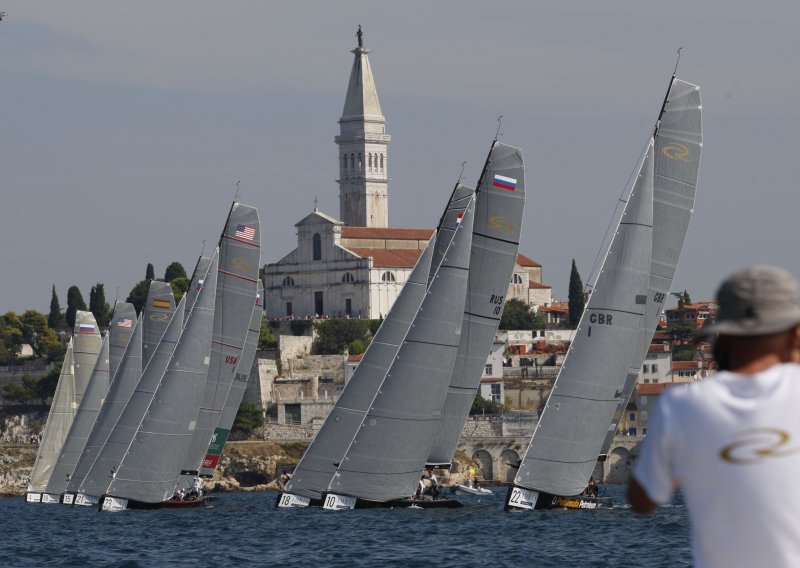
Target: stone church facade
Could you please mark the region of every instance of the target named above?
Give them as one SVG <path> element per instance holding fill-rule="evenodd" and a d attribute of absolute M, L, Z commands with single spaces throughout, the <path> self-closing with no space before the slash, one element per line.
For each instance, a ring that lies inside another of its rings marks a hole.
<path fill-rule="evenodd" d="M 386 120 L 382 113 L 368 56 L 369 50 L 363 46 L 363 35 L 359 28 L 358 45 L 352 52 L 354 57 L 342 116 L 339 121 L 340 133 L 335 139 L 339 152 L 339 171 L 340 221 L 316 209 L 295 224 L 297 231 L 297 248 L 281 259 L 264 267 L 265 309 L 269 319 L 349 316 L 376 319 L 387 315 L 432 233 L 433 229 L 389 228 L 388 223 L 388 147 L 391 137 L 386 132 Z M 549 286 L 541 284 L 541 264 L 520 255 L 509 286 L 509 298 L 517 298 L 530 303 L 532 288 L 537 301 L 550 301 Z"/>

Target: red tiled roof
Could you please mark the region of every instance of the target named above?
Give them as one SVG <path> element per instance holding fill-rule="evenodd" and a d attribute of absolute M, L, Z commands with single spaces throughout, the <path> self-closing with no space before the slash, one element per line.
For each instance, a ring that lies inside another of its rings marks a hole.
<path fill-rule="evenodd" d="M 668 352 L 669 350 L 669 346 L 665 344 L 661 343 L 659 344 L 651 344 L 648 348 L 648 353 L 655 353 Z"/>
<path fill-rule="evenodd" d="M 346 226 L 342 228 L 342 238 L 376 239 L 423 240 L 429 239 L 433 233 L 433 229 L 395 228 L 361 227 Z"/>
<path fill-rule="evenodd" d="M 539 289 L 551 289 L 552 287 L 548 285 L 532 281 L 529 281 L 529 286 L 530 288 Z"/>
<path fill-rule="evenodd" d="M 636 390 L 639 395 L 648 395 L 661 394 L 665 389 L 679 385 L 680 383 L 658 383 L 652 384 L 636 384 Z"/>
<path fill-rule="evenodd" d="M 563 307 L 559 305 L 554 305 L 552 306 L 543 306 L 538 308 L 538 312 L 555 313 L 568 313 L 568 307 Z"/>
<path fill-rule="evenodd" d="M 521 254 L 517 254 L 517 264 L 523 267 L 541 267 L 541 264 Z"/>
<path fill-rule="evenodd" d="M 422 251 L 418 249 L 395 249 L 373 248 L 349 248 L 349 250 L 362 257 L 372 257 L 374 267 L 390 267 L 413 268 L 420 256 Z"/>
<path fill-rule="evenodd" d="M 673 361 L 672 366 L 673 370 L 697 370 L 702 368 L 698 363 L 698 361 Z"/>

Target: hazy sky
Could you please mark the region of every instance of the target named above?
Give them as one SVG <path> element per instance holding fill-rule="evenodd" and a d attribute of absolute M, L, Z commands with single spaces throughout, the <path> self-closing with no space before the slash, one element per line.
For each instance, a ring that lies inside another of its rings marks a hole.
<path fill-rule="evenodd" d="M 216 243 L 239 180 L 242 201 L 259 208 L 262 224 L 262 263 L 273 262 L 290 252 L 296 244 L 294 224 L 312 210 L 317 197 L 320 210 L 338 218 L 337 136 L 358 24 L 362 24 L 391 143 L 388 152 L 390 225 L 402 227 L 433 227 L 465 160 L 465 183 L 474 184 L 502 113 L 502 141 L 524 149 L 528 195 L 521 252 L 543 264 L 543 276 L 557 297 L 565 298 L 572 258 L 586 280 L 615 206 L 653 126 L 680 46 L 684 46 L 678 76 L 703 87 L 704 145 L 696 209 L 673 289 L 688 289 L 694 300 L 710 299 L 721 277 L 755 261 L 778 264 L 800 276 L 800 261 L 794 241 L 800 198 L 793 167 L 798 149 L 800 78 L 798 71 L 800 6 L 791 2 L 551 2 L 507 1 L 300 2 L 0 1 L 0 76 L 0 311 L 48 310 L 52 283 L 65 309 L 67 287 L 77 283 L 87 302 L 91 285 L 104 282 L 107 300 L 124 299 L 152 261 L 159 277 L 174 259 L 191 270 L 205 240 L 208 249 Z"/>

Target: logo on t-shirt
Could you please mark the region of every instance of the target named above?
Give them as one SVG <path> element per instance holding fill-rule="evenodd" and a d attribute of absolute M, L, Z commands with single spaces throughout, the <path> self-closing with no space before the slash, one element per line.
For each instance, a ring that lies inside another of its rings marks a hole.
<path fill-rule="evenodd" d="M 783 457 L 800 453 L 800 446 L 787 447 L 790 441 L 790 436 L 788 432 L 774 428 L 756 428 L 742 431 L 736 434 L 736 440 L 723 448 L 719 453 L 722 460 L 735 464 L 752 464 L 761 462 L 766 459 Z"/>

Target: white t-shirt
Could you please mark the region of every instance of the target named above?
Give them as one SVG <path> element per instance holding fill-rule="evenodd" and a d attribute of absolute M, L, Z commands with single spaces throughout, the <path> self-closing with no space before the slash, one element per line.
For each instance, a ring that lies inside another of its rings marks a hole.
<path fill-rule="evenodd" d="M 800 364 L 779 364 L 753 376 L 722 372 L 702 382 L 668 389 L 659 397 L 658 409 L 650 422 L 640 455 L 634 466 L 633 474 L 652 501 L 662 504 L 669 502 L 675 485 L 679 484 L 688 504 L 692 528 L 692 548 L 696 566 L 743 566 L 765 568 L 800 566 Z"/>

